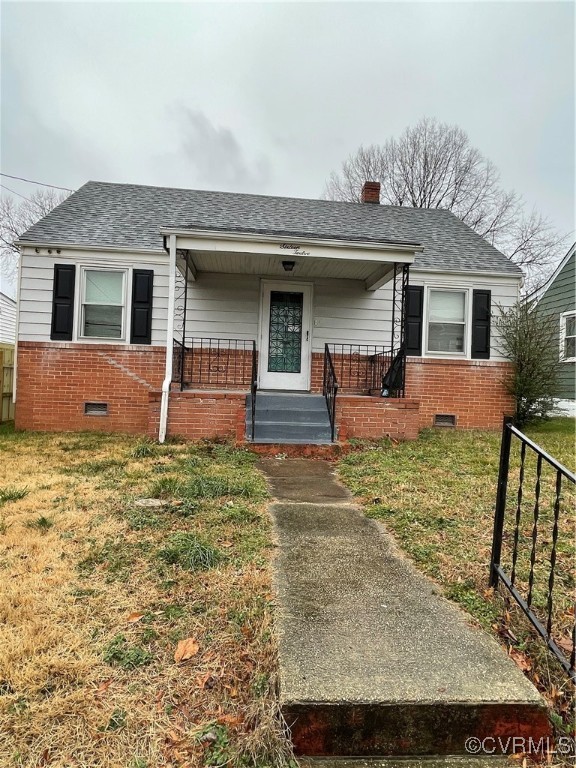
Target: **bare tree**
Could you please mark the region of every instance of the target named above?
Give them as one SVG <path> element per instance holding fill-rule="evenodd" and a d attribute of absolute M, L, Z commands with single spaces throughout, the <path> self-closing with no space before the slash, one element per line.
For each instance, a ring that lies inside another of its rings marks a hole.
<path fill-rule="evenodd" d="M 18 200 L 11 196 L 2 194 L 0 198 L 0 275 L 10 282 L 14 282 L 17 273 L 19 252 L 15 242 L 25 231 L 68 197 L 67 193 L 49 189 L 36 190 L 29 198 Z"/>
<path fill-rule="evenodd" d="M 340 172 L 333 172 L 327 182 L 323 197 L 334 200 L 359 201 L 363 183 L 369 180 L 381 182 L 381 202 L 389 205 L 448 209 L 522 268 L 530 285 L 542 278 L 548 265 L 556 261 L 565 245 L 566 238 L 556 232 L 548 220 L 534 211 L 526 213 L 525 204 L 515 192 L 502 190 L 498 169 L 472 145 L 466 133 L 459 127 L 424 118 L 413 127 L 408 127 L 399 138 L 391 138 L 381 145 L 361 146 L 357 152 L 344 161 Z"/>

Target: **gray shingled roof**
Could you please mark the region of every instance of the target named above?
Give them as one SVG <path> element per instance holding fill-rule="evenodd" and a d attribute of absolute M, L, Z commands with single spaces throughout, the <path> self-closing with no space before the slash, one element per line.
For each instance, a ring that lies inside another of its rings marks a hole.
<path fill-rule="evenodd" d="M 163 246 L 160 228 L 227 231 L 380 243 L 418 243 L 425 247 L 416 257 L 415 267 L 440 270 L 479 271 L 520 275 L 520 269 L 450 212 L 443 210 L 315 200 L 96 182 L 90 181 L 21 236 L 20 242 L 157 249 Z"/>

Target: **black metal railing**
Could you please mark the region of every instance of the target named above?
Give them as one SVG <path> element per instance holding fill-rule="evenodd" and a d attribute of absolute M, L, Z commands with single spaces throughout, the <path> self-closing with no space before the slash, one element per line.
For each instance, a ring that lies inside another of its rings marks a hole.
<path fill-rule="evenodd" d="M 336 399 L 339 385 L 331 353 L 328 344 L 325 344 L 323 379 L 323 393 L 325 398 L 328 411 L 331 428 L 331 439 L 334 443 L 336 432 Z"/>
<path fill-rule="evenodd" d="M 184 344 L 174 339 L 173 381 L 179 383 L 182 390 L 187 386 L 210 387 L 230 387 L 251 389 L 253 385 L 255 350 L 256 345 L 254 340 L 232 339 L 202 338 L 187 338 Z"/>
<path fill-rule="evenodd" d="M 336 344 L 332 343 L 326 345 L 330 352 L 333 365 L 341 391 L 378 393 L 383 396 L 404 397 L 405 365 L 405 354 L 403 346 L 397 353 L 382 346 L 370 345 Z"/>
<path fill-rule="evenodd" d="M 405 379 L 406 357 L 405 349 L 403 346 L 393 357 L 388 368 L 384 374 L 381 381 L 381 393 L 382 397 L 404 397 L 405 393 Z"/>
<path fill-rule="evenodd" d="M 573 580 L 571 558 L 565 554 L 570 549 L 573 533 L 565 533 L 572 527 L 561 517 L 568 512 L 565 496 L 573 493 L 576 476 L 514 426 L 511 418 L 505 418 L 503 428 L 490 571 L 490 585 L 495 588 L 502 583 L 557 659 L 568 676 L 575 682 L 576 606 L 569 602 L 573 587 Z M 511 476 L 517 477 L 517 491 L 508 501 L 508 488 Z M 518 442 L 519 454 L 511 456 L 513 439 Z M 558 554 L 567 560 L 566 567 L 558 568 Z M 510 572 L 502 564 L 505 558 Z"/>
<path fill-rule="evenodd" d="M 255 439 L 255 426 L 256 404 L 256 400 L 258 385 L 258 368 L 257 357 L 256 342 L 253 340 L 252 355 L 252 366 L 250 390 L 251 394 L 251 430 L 250 437 L 253 442 Z"/>

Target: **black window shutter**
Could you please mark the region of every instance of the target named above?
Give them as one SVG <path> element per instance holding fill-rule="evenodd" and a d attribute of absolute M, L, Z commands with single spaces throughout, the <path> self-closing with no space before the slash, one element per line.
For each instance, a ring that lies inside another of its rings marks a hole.
<path fill-rule="evenodd" d="M 491 291 L 487 290 L 473 290 L 472 315 L 472 344 L 471 357 L 477 359 L 490 359 L 490 329 L 491 307 Z"/>
<path fill-rule="evenodd" d="M 420 356 L 422 352 L 423 301 L 423 286 L 408 286 L 406 291 L 405 324 L 405 336 L 406 354 Z"/>
<path fill-rule="evenodd" d="M 131 343 L 136 344 L 151 344 L 152 307 L 153 287 L 153 280 L 154 272 L 151 270 L 145 270 L 133 269 L 132 294 L 131 325 Z"/>
<path fill-rule="evenodd" d="M 51 323 L 51 340 L 71 341 L 73 337 L 74 307 L 75 279 L 76 265 L 62 265 L 54 264 L 52 316 Z"/>

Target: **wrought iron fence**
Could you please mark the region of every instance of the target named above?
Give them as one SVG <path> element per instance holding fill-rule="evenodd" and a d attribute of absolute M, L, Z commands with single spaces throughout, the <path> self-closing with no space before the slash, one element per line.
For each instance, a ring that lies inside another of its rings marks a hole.
<path fill-rule="evenodd" d="M 339 385 L 328 343 L 325 345 L 324 365 L 323 378 L 323 393 L 326 401 L 331 428 L 331 439 L 334 443 L 336 431 L 336 399 Z"/>
<path fill-rule="evenodd" d="M 566 530 L 567 522 L 562 516 L 570 513 L 565 496 L 572 495 L 576 476 L 515 427 L 510 418 L 505 418 L 503 426 L 490 572 L 490 585 L 495 588 L 501 583 L 510 594 L 557 659 L 568 676 L 576 683 L 575 657 L 576 637 L 576 605 L 568 603 L 574 587 L 573 563 L 565 557 L 561 573 L 558 566 L 558 554 L 570 547 L 573 534 L 561 534 L 562 529 Z M 511 460 L 513 441 L 518 441 L 519 455 L 513 455 L 513 467 Z M 508 490 L 513 481 L 517 486 L 515 493 L 509 496 Z M 507 561 L 508 569 L 503 565 L 503 559 Z"/>
<path fill-rule="evenodd" d="M 253 385 L 256 353 L 256 344 L 254 340 L 205 338 L 187 338 L 185 345 L 174 339 L 174 348 L 173 381 L 179 383 L 182 390 L 187 386 L 230 387 L 239 387 L 251 389 Z"/>

